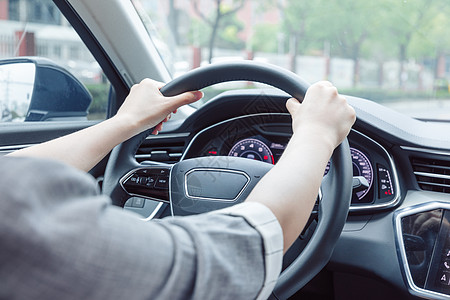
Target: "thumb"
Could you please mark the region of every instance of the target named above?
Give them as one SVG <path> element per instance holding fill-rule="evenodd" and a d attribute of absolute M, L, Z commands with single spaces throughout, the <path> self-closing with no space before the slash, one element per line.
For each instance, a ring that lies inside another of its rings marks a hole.
<path fill-rule="evenodd" d="M 286 103 L 286 107 L 291 115 L 292 115 L 299 109 L 301 104 L 300 103 L 297 99 L 293 98 L 289 98 Z"/>
<path fill-rule="evenodd" d="M 193 91 L 191 92 L 187 92 L 171 97 L 167 97 L 170 102 L 170 110 L 173 111 L 177 109 L 178 107 L 195 102 L 196 101 L 197 101 L 203 97 L 203 93 L 200 91 Z"/>

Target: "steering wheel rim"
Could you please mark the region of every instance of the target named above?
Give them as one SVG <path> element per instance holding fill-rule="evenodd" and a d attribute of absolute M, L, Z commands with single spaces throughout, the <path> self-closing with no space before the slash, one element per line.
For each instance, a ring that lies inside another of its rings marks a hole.
<path fill-rule="evenodd" d="M 308 244 L 294 260 L 281 274 L 274 290 L 275 297 L 282 299 L 290 297 L 314 277 L 328 262 L 345 223 L 351 199 L 352 185 L 352 170 L 349 145 L 346 139 L 334 151 L 331 159 L 332 167 L 322 182 L 323 197 L 319 204 L 319 222 Z M 295 74 L 291 72 L 276 66 L 250 61 L 238 61 L 240 62 L 214 64 L 191 71 L 177 78 L 163 87 L 160 91 L 166 96 L 173 96 L 187 91 L 198 90 L 217 83 L 240 80 L 260 82 L 274 86 L 286 92 L 300 101 L 303 99 L 309 84 Z M 112 151 L 105 172 L 103 187 L 103 192 L 112 198 L 113 204 L 123 206 L 127 196 L 118 183 L 121 177 L 128 172 L 141 166 L 133 157 L 142 142 L 152 131 L 151 129 L 141 133 L 119 145 Z"/>

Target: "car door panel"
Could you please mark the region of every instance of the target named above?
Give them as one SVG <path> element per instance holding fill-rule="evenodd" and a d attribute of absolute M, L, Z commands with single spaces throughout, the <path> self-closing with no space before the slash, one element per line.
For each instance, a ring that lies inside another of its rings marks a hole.
<path fill-rule="evenodd" d="M 35 122 L 13 123 L 7 123 L 0 125 L 0 153 L 3 155 L 16 150 L 32 145 L 40 143 L 71 133 L 98 123 L 98 121 L 85 121 L 83 122 Z"/>

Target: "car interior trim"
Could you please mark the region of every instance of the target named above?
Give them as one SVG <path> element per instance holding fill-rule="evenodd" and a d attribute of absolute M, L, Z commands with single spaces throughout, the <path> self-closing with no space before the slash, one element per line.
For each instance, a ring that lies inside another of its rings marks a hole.
<path fill-rule="evenodd" d="M 150 135 L 147 137 L 146 138 L 147 140 L 162 139 L 179 138 L 184 138 L 189 136 L 191 134 L 187 132 L 177 133 L 172 133 L 168 134 L 161 132 L 163 133 L 161 133 L 157 135 Z"/>
<path fill-rule="evenodd" d="M 400 146 L 401 149 L 409 151 L 420 152 L 429 154 L 433 154 L 446 156 L 450 156 L 450 152 L 448 151 L 440 150 L 436 150 L 430 149 L 420 148 L 405 146 Z"/>
<path fill-rule="evenodd" d="M 24 145 L 3 146 L 0 146 L 0 153 L 5 152 L 11 152 L 25 148 L 33 146 L 35 144 L 26 144 Z"/>
<path fill-rule="evenodd" d="M 395 196 L 393 200 L 385 203 L 374 205 L 350 206 L 350 212 L 358 212 L 370 210 L 377 210 L 389 208 L 394 207 L 399 204 L 401 198 L 401 194 L 399 181 L 396 166 L 392 157 L 386 149 L 380 144 L 376 141 L 364 134 L 352 128 L 351 131 L 367 139 L 373 143 L 383 151 L 387 157 L 389 162 L 392 173 L 392 177 L 393 179 L 395 188 L 394 191 Z"/>
<path fill-rule="evenodd" d="M 412 215 L 428 211 L 439 209 L 443 209 L 450 210 L 450 203 L 447 203 L 435 201 L 430 203 L 415 205 L 416 206 L 407 207 L 398 211 L 394 215 L 394 225 L 397 243 L 397 250 L 400 257 L 401 265 L 409 288 L 411 293 L 417 296 L 424 297 L 428 299 L 450 299 L 450 295 L 448 295 L 418 287 L 414 282 L 408 263 L 407 259 L 406 248 L 403 238 L 402 231 L 402 218 Z"/>
<path fill-rule="evenodd" d="M 450 128 L 450 123 L 444 123 L 424 122 L 410 117 L 394 110 L 388 108 L 372 101 L 356 97 L 346 96 L 348 103 L 356 110 L 357 118 L 366 124 L 370 124 L 372 128 L 376 128 L 379 134 L 385 134 L 398 137 L 411 143 L 411 145 L 422 146 L 426 148 L 446 149 L 450 148 L 450 136 L 441 134 L 444 132 L 449 132 Z"/>
<path fill-rule="evenodd" d="M 414 173 L 415 175 L 431 177 L 436 178 L 445 179 L 450 180 L 450 175 L 437 174 L 425 172 L 421 172 L 415 171 Z"/>
<path fill-rule="evenodd" d="M 172 193 L 170 191 L 171 191 L 172 183 L 172 174 L 173 168 L 171 167 L 169 172 L 169 204 L 170 212 L 170 216 L 174 217 L 175 216 L 172 203 Z"/>
<path fill-rule="evenodd" d="M 157 206 L 151 214 L 146 218 L 142 218 L 141 220 L 147 222 L 151 220 L 155 217 L 162 207 L 164 203 L 163 202 L 159 202 Z"/>

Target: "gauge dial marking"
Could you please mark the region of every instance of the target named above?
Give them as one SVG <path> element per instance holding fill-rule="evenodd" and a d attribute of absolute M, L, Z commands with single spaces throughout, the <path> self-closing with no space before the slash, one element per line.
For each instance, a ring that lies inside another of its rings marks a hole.
<path fill-rule="evenodd" d="M 269 147 L 263 142 L 258 139 L 254 138 L 249 138 L 238 141 L 232 148 L 227 156 L 241 157 L 266 162 L 274 165 L 274 158 L 272 153 Z"/>
<path fill-rule="evenodd" d="M 364 153 L 359 150 L 352 147 L 350 148 L 352 161 L 353 171 L 353 176 L 356 177 L 361 176 L 366 179 L 368 184 L 368 188 L 363 190 L 357 191 L 356 194 L 357 198 L 360 200 L 369 192 L 372 186 L 373 182 L 374 173 L 373 168 L 368 157 Z M 325 172 L 325 176 L 327 174 L 330 168 L 330 163 L 328 163 Z"/>

